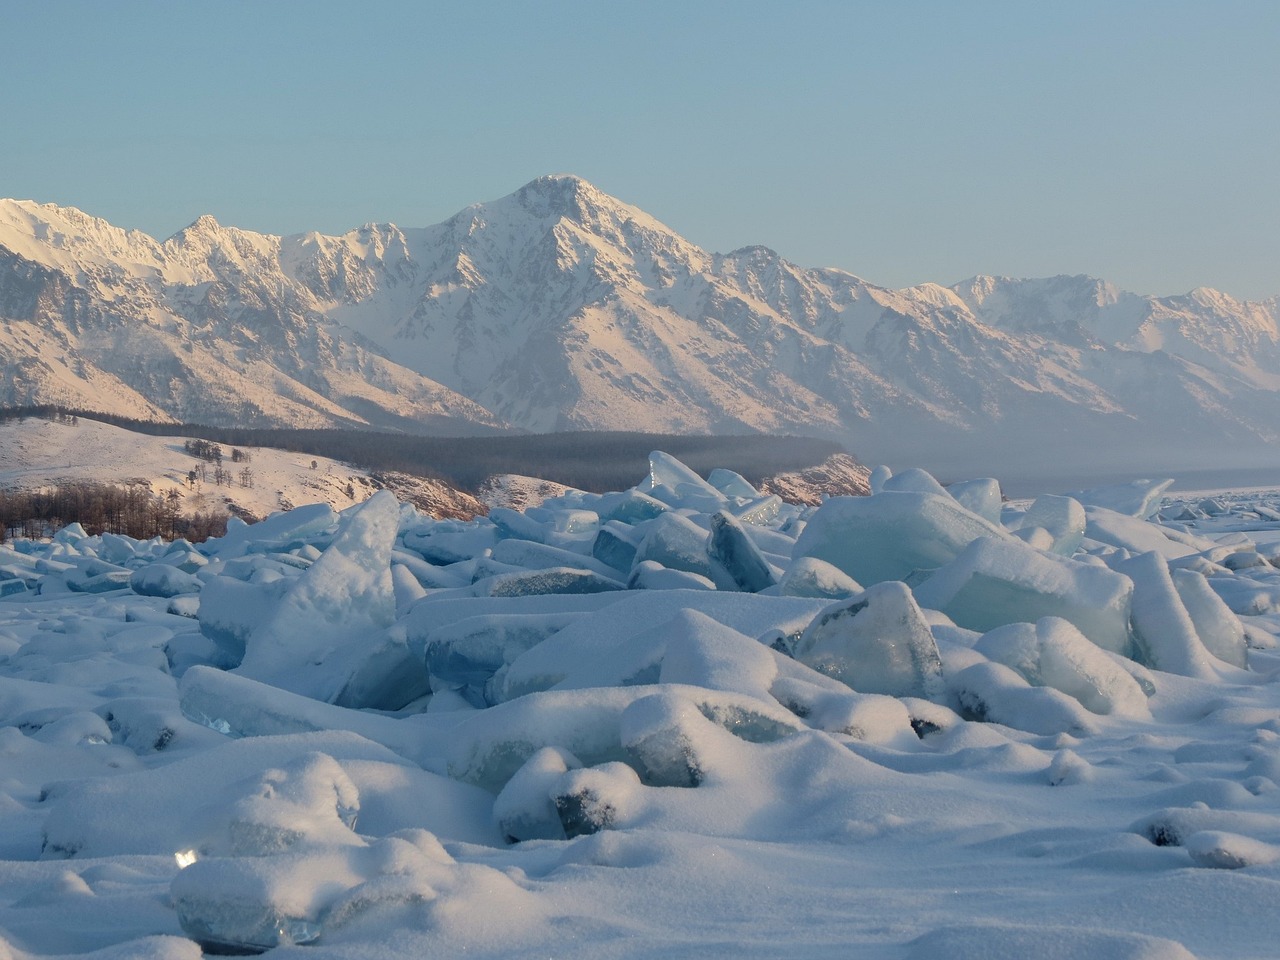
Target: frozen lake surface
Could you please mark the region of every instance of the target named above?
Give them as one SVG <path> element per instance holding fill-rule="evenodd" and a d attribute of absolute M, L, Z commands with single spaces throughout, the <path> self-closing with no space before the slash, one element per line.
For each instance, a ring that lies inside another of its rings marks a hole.
<path fill-rule="evenodd" d="M 1280 490 L 1252 477 L 1178 490 L 1153 480 L 1005 503 L 994 480 L 941 485 L 922 471 L 873 474 L 874 495 L 795 508 L 723 470 L 704 478 L 658 453 L 644 482 L 614 495 L 572 492 L 521 513 L 499 509 L 475 522 L 428 520 L 384 492 L 339 514 L 327 504 L 304 506 L 198 546 L 62 530 L 52 540 L 0 544 L 0 957 L 197 958 L 203 949 L 333 958 L 530 957 L 1213 958 L 1274 958 L 1280 920 Z"/>

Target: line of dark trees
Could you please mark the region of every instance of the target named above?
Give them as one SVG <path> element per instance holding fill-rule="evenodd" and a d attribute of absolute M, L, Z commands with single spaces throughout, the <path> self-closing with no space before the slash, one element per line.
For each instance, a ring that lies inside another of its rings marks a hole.
<path fill-rule="evenodd" d="M 181 512 L 182 498 L 175 490 L 168 496 L 154 495 L 145 483 L 119 485 L 94 482 L 63 482 L 35 490 L 0 490 L 0 541 L 13 537 L 37 538 L 51 535 L 71 523 L 78 522 L 92 535 L 107 533 L 123 534 L 139 539 L 184 537 L 193 543 L 226 533 L 227 515 L 214 511 Z"/>
<path fill-rule="evenodd" d="M 60 415 L 94 419 L 148 435 L 197 437 L 215 444 L 239 447 L 268 447 L 336 459 L 372 471 L 394 471 L 438 479 L 472 492 L 489 476 L 510 472 L 552 480 L 577 488 L 599 492 L 630 487 L 647 475 L 649 451 L 662 448 L 704 475 L 716 466 L 734 470 L 753 482 L 775 474 L 813 465 L 844 449 L 832 441 L 807 437 L 758 435 L 692 436 L 629 432 L 572 432 L 548 434 L 508 434 L 466 437 L 435 437 L 367 430 L 311 429 L 255 429 L 147 422 L 88 411 L 27 407 L 0 410 L 0 419 L 45 415 L 57 409 Z"/>

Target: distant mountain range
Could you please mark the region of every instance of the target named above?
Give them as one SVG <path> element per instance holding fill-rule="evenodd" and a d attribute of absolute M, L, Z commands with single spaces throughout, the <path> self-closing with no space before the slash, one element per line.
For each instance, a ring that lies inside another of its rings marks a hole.
<path fill-rule="evenodd" d="M 136 417 L 247 426 L 367 426 L 435 433 L 593 429 L 720 433 L 802 433 L 840 439 L 865 458 L 946 463 L 1147 459 L 1152 462 L 1210 456 L 1260 460 L 1280 437 L 1280 299 L 1246 303 L 1204 287 L 1179 297 L 1140 297 L 1084 275 L 1025 280 L 981 276 L 955 285 L 886 290 L 840 270 L 798 268 L 763 246 L 709 254 L 649 216 L 571 175 L 536 179 L 504 199 L 469 207 L 441 224 L 416 230 L 370 224 L 336 238 L 313 233 L 280 238 L 222 226 L 207 215 L 162 243 L 63 206 L 0 200 L 0 404 L 54 403 Z"/>

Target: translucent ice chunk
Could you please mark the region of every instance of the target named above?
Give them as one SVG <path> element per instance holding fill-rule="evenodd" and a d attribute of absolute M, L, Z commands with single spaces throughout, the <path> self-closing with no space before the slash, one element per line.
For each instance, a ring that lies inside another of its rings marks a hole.
<path fill-rule="evenodd" d="M 425 645 L 425 665 L 434 690 L 444 687 L 459 690 L 473 705 L 486 706 L 485 685 L 494 674 L 518 656 L 574 621 L 581 614 L 565 612 L 540 614 L 492 614 L 470 617 L 452 622 L 432 631 L 427 637 Z"/>
<path fill-rule="evenodd" d="M 708 476 L 707 482 L 726 496 L 752 500 L 760 497 L 760 493 L 757 489 L 738 473 L 724 468 L 714 468 Z"/>
<path fill-rule="evenodd" d="M 900 582 L 877 583 L 852 599 L 829 606 L 816 616 L 795 646 L 795 659 L 862 692 L 931 699 L 942 693 L 942 668 L 937 648 L 931 632 L 908 588 Z"/>
<path fill-rule="evenodd" d="M 919 604 L 942 611 L 961 627 L 985 632 L 1003 624 L 1036 621 L 1045 616 L 1059 616 L 1071 622 L 1096 645 L 1126 656 L 1131 652 L 1129 621 L 1133 585 L 1129 578 L 1101 567 L 1042 552 L 1011 538 L 1005 541 L 985 538 L 974 541 L 956 558 L 914 589 Z"/>
<path fill-rule="evenodd" d="M 1144 479 L 1114 485 L 1099 487 L 1073 493 L 1070 495 L 1085 506 L 1097 506 L 1132 517 L 1147 519 L 1156 513 L 1164 493 L 1173 483 L 1173 479 L 1151 480 Z"/>
<path fill-rule="evenodd" d="M 1002 495 L 999 482 L 993 478 L 981 478 L 951 483 L 945 490 L 967 509 L 994 524 L 999 524 L 1002 505 Z"/>
<path fill-rule="evenodd" d="M 932 570 L 954 559 L 965 546 L 981 536 L 1004 541 L 1013 539 L 1003 530 L 967 510 L 948 495 L 908 492 L 886 492 L 867 497 L 834 497 L 825 502 L 812 517 L 796 542 L 793 557 L 812 556 L 829 562 L 862 584 L 871 584 L 886 580 L 903 580 L 920 571 Z"/>
<path fill-rule="evenodd" d="M 729 512 L 742 523 L 757 526 L 763 526 L 773 524 L 781 513 L 784 503 L 781 498 L 775 495 L 770 495 L 755 499 Z"/>
<path fill-rule="evenodd" d="M 775 584 L 777 579 L 758 547 L 747 535 L 738 521 L 726 512 L 720 511 L 712 515 L 709 545 L 709 557 L 718 584 L 751 593 L 758 592 Z"/>
<path fill-rule="evenodd" d="M 669 507 L 664 503 L 638 490 L 633 489 L 619 493 L 607 494 L 601 500 L 599 514 L 602 521 L 614 520 L 629 524 L 635 524 L 652 519 L 668 511 Z"/>
<path fill-rule="evenodd" d="M 711 577 L 710 561 L 708 555 L 708 533 L 686 517 L 674 512 L 667 512 L 647 523 L 644 536 L 637 549 L 634 562 L 638 564 L 645 561 L 652 560 L 670 569 L 684 570 L 704 576 Z"/>
<path fill-rule="evenodd" d="M 562 548 L 526 540 L 512 538 L 499 541 L 493 549 L 492 557 L 495 561 L 531 570 L 568 567 L 588 570 L 604 576 L 616 576 L 617 571 L 593 558 Z"/>
<path fill-rule="evenodd" d="M 661 451 L 652 451 L 649 458 L 650 471 L 649 480 L 651 491 L 665 501 L 670 496 L 674 502 L 689 501 L 688 505 L 703 509 L 710 504 L 714 510 L 725 502 L 725 495 L 676 458 Z"/>
<path fill-rule="evenodd" d="M 515 597 L 551 594 L 586 594 L 624 590 L 627 586 L 620 581 L 590 571 L 565 567 L 555 567 L 546 569 L 505 573 L 490 577 L 477 582 L 473 588 L 477 596 L 504 597 Z"/>
<path fill-rule="evenodd" d="M 631 570 L 635 562 L 635 555 L 638 542 L 631 527 L 617 521 L 608 521 L 597 533 L 592 545 L 592 557 L 613 570 L 625 573 Z"/>

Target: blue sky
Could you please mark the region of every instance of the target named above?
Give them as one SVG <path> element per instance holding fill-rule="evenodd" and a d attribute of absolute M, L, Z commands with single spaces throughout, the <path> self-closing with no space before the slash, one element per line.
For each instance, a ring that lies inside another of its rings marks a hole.
<path fill-rule="evenodd" d="M 61 203 L 164 238 L 205 212 L 226 223 L 274 233 L 341 232 L 372 220 L 419 226 L 439 221 L 471 202 L 498 198 L 544 172 L 576 172 L 713 251 L 762 242 L 804 266 L 839 266 L 880 284 L 953 283 L 979 272 L 1018 276 L 1090 273 L 1140 293 L 1173 294 L 1204 284 L 1252 299 L 1280 293 L 1280 3 L 1271 1 L 910 2 L 479 2 L 88 2 L 0 0 L 0 81 L 5 92 L 0 148 L 0 195 Z"/>

